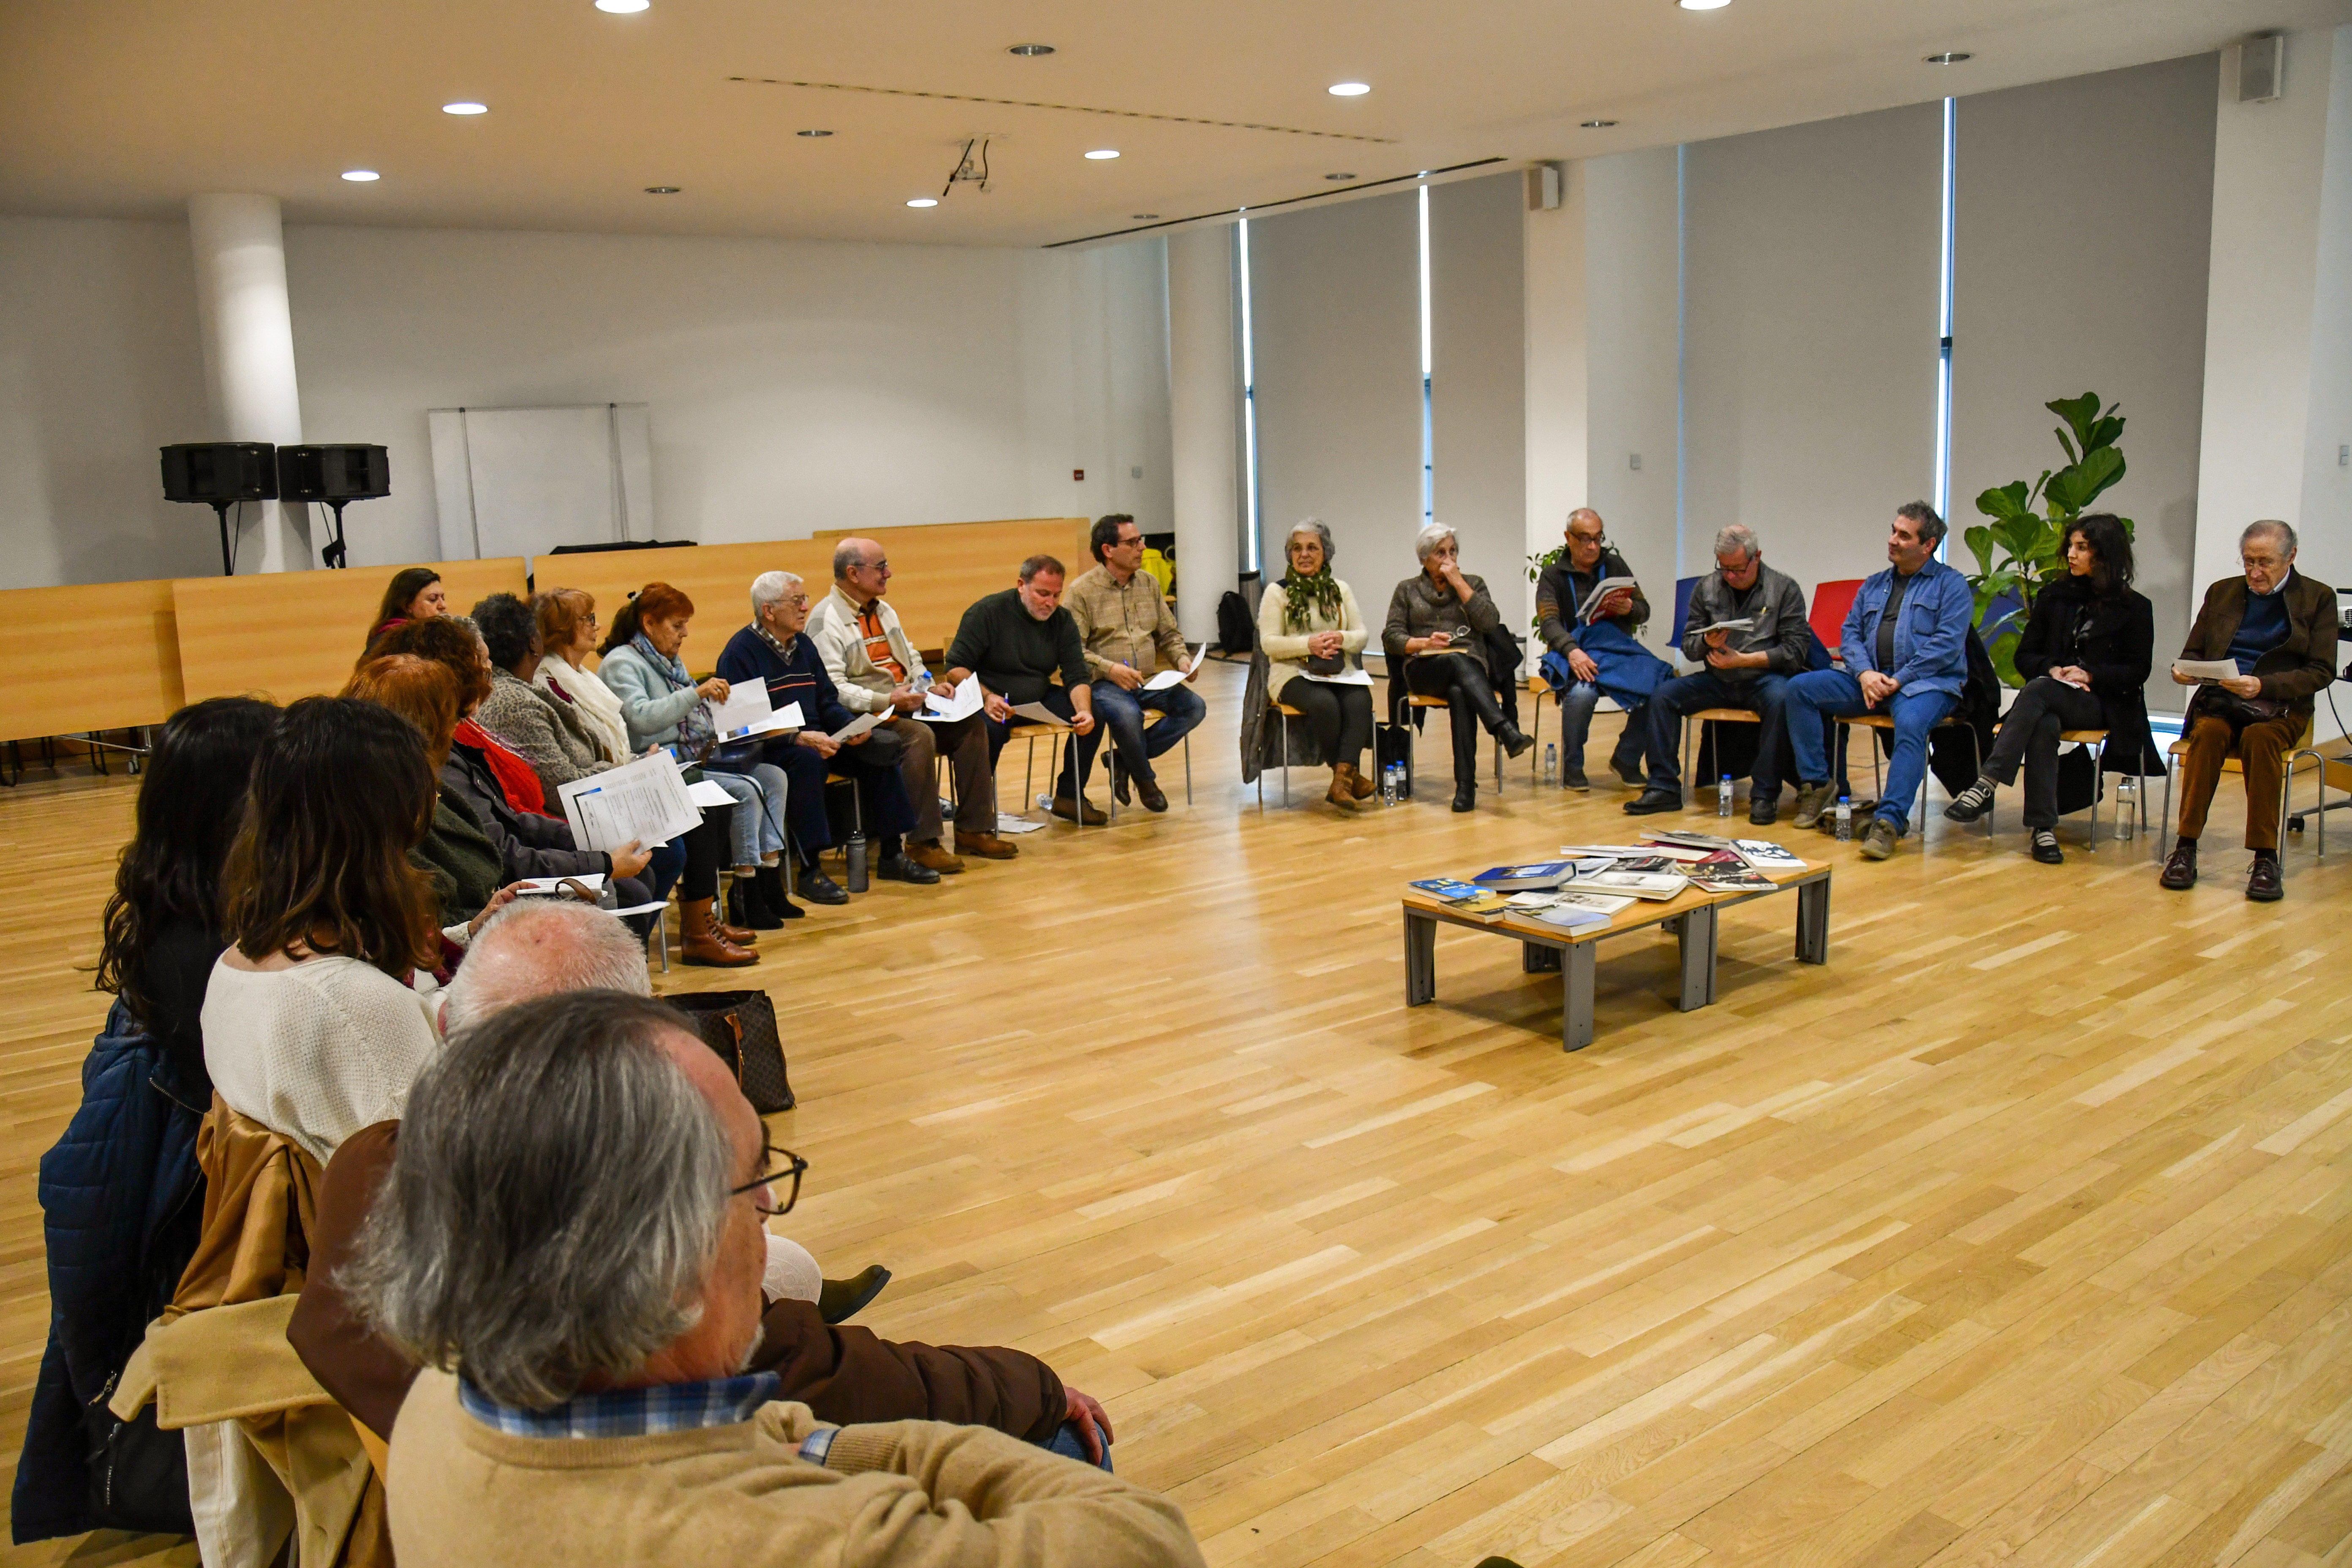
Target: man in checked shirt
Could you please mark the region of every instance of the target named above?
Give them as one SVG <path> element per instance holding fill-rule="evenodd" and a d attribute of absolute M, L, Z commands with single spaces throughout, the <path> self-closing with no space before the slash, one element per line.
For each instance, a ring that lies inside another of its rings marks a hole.
<path fill-rule="evenodd" d="M 1129 779 L 1147 809 L 1164 813 L 1169 802 L 1156 782 L 1151 760 L 1173 748 L 1205 718 L 1205 703 L 1190 687 L 1197 668 L 1181 682 L 1151 691 L 1143 688 L 1155 672 L 1185 668 L 1188 647 L 1155 578 L 1140 570 L 1144 547 L 1140 531 L 1129 514 L 1109 514 L 1094 523 L 1089 549 L 1099 565 L 1072 580 L 1064 601 L 1079 628 L 1091 674 L 1095 714 L 1105 726 L 1115 749 L 1114 790 L 1121 803 L 1128 801 Z M 1161 722 L 1146 730 L 1144 711 L 1159 710 Z"/>

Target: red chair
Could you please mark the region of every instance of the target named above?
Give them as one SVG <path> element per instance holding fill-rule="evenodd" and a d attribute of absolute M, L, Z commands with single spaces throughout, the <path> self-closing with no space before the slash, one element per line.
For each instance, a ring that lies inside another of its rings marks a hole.
<path fill-rule="evenodd" d="M 1811 598 L 1808 616 L 1809 624 L 1835 660 L 1841 646 L 1843 626 L 1864 579 L 1828 581 L 1818 584 Z"/>

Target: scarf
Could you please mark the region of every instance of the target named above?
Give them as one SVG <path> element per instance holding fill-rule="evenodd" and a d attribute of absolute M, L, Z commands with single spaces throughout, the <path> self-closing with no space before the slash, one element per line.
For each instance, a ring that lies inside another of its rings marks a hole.
<path fill-rule="evenodd" d="M 546 816 L 544 788 L 531 765 L 469 717 L 460 721 L 454 733 L 455 742 L 480 751 L 509 805 L 517 810 Z"/>
<path fill-rule="evenodd" d="M 696 684 L 679 661 L 657 652 L 642 632 L 631 639 L 630 645 L 664 679 L 673 692 L 694 689 Z M 688 709 L 678 723 L 679 740 L 690 753 L 698 753 L 715 740 L 715 731 L 707 707 L 699 703 Z"/>
<path fill-rule="evenodd" d="M 572 708 L 598 742 L 604 762 L 616 763 L 628 760 L 632 752 L 620 702 L 596 675 L 551 657 L 543 658 L 532 682 Z"/>
<path fill-rule="evenodd" d="M 1340 616 L 1339 586 L 1327 562 L 1310 575 L 1301 576 L 1294 566 L 1286 571 L 1281 583 L 1286 597 L 1283 624 L 1286 634 L 1296 635 L 1308 631 L 1318 616 L 1337 626 Z"/>

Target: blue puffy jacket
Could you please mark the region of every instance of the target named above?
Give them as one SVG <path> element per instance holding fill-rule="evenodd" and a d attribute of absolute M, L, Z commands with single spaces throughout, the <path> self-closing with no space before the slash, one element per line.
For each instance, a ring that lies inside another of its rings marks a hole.
<path fill-rule="evenodd" d="M 116 1422 L 102 1403 L 152 1319 L 169 1302 L 200 1236 L 205 1183 L 196 1158 L 196 1134 L 205 1110 L 161 1047 L 143 1033 L 125 1005 L 117 1001 L 83 1065 L 83 1100 L 62 1136 L 40 1161 L 38 1195 L 44 1213 L 51 1322 L 13 1489 L 13 1539 L 21 1543 L 105 1527 L 189 1531 L 184 1447 L 178 1433 L 156 1433 L 152 1406 L 135 1425 Z"/>

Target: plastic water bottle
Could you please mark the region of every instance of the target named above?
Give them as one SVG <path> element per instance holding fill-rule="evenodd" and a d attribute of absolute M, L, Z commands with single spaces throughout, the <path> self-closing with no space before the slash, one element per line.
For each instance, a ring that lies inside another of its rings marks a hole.
<path fill-rule="evenodd" d="M 1380 795 L 1384 807 L 1395 805 L 1398 802 L 1397 792 L 1397 765 L 1391 763 L 1381 772 Z"/>
<path fill-rule="evenodd" d="M 1542 782 L 1548 786 L 1558 783 L 1557 744 L 1548 742 L 1545 747 L 1542 766 Z"/>
<path fill-rule="evenodd" d="M 1838 798 L 1835 809 L 1835 839 L 1840 842 L 1850 842 L 1853 837 L 1853 816 L 1850 797 L 1842 794 Z"/>
<path fill-rule="evenodd" d="M 1729 817 L 1732 814 L 1732 804 L 1735 788 L 1732 776 L 1727 773 L 1721 776 L 1718 788 L 1717 811 L 1718 817 Z"/>

